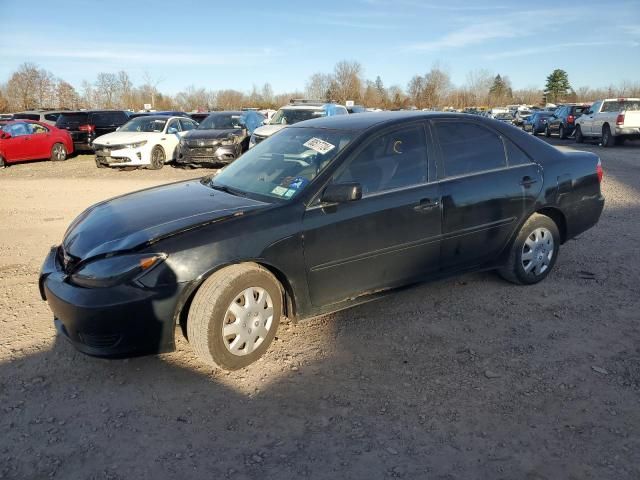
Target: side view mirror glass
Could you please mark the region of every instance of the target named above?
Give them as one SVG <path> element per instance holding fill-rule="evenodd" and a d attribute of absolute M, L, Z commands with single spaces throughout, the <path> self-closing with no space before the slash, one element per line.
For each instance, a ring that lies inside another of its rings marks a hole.
<path fill-rule="evenodd" d="M 341 183 L 331 184 L 326 187 L 322 195 L 321 200 L 324 203 L 345 203 L 361 199 L 362 197 L 362 188 L 360 183 L 351 182 L 347 183 Z"/>
<path fill-rule="evenodd" d="M 9 139 L 11 138 L 11 134 L 7 132 L 2 132 L 2 135 L 1 133 L 0 138 L 5 139 Z"/>
<path fill-rule="evenodd" d="M 178 133 L 178 130 L 174 127 L 170 127 L 167 132 L 169 134 L 174 134 Z"/>

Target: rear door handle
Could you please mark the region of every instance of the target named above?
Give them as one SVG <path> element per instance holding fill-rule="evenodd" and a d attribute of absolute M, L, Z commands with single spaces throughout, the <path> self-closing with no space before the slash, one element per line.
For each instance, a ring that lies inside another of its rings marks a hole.
<path fill-rule="evenodd" d="M 438 208 L 440 205 L 440 201 L 438 200 L 425 199 L 421 199 L 418 204 L 413 207 L 413 210 L 417 212 L 426 212 L 435 208 Z"/>
<path fill-rule="evenodd" d="M 526 177 L 523 177 L 520 183 L 520 185 L 526 187 L 524 188 L 528 188 L 532 185 L 538 182 L 537 181 L 537 180 L 532 178 L 528 176 L 524 176 Z"/>

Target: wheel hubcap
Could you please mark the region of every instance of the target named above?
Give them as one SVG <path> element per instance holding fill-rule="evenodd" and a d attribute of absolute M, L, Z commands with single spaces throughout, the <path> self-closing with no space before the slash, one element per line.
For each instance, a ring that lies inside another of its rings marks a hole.
<path fill-rule="evenodd" d="M 58 146 L 57 145 L 54 149 L 54 155 L 56 159 L 60 160 L 64 158 L 64 151 L 62 147 Z"/>
<path fill-rule="evenodd" d="M 535 275 L 540 275 L 548 269 L 554 254 L 554 241 L 551 232 L 545 228 L 537 228 L 526 239 L 523 246 L 521 258 L 522 265 L 526 273 L 532 273 Z"/>
<path fill-rule="evenodd" d="M 224 343 L 229 352 L 238 356 L 248 355 L 257 349 L 266 338 L 273 324 L 273 303 L 269 294 L 265 289 L 258 287 L 249 287 L 240 293 L 229 306 L 226 312 L 222 330 Z"/>

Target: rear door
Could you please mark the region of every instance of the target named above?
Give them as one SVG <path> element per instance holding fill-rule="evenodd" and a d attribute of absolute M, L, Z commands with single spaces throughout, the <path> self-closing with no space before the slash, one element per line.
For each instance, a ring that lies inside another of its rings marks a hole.
<path fill-rule="evenodd" d="M 433 158 L 432 150 L 428 145 L 424 122 L 419 123 L 398 127 L 374 135 L 342 165 L 331 181 L 336 183 L 357 182 L 363 187 L 363 199 L 335 206 L 325 206 L 313 202 L 306 211 L 303 219 L 305 260 L 312 303 L 317 306 L 327 305 L 368 292 L 405 284 L 439 269 L 440 204 L 438 182 L 429 182 L 429 171 L 435 168 L 429 168 L 428 158 Z"/>
<path fill-rule="evenodd" d="M 48 128 L 36 123 L 31 123 L 30 125 L 32 133 L 30 137 L 30 141 L 31 151 L 33 156 L 31 158 L 43 159 L 51 157 L 51 148 L 53 144 L 51 134 Z"/>
<path fill-rule="evenodd" d="M 524 216 L 529 214 L 542 187 L 541 169 L 519 147 L 496 131 L 473 121 L 453 120 L 439 120 L 434 122 L 434 130 L 439 148 L 438 168 L 442 201 L 442 234 L 441 263 L 443 270 L 458 270 L 495 260 L 507 243 Z"/>

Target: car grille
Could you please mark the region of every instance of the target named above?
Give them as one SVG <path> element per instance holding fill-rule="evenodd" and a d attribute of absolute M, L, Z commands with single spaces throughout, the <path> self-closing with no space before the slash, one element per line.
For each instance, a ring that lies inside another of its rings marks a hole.
<path fill-rule="evenodd" d="M 59 265 L 65 273 L 69 273 L 74 270 L 78 263 L 79 263 L 80 259 L 69 254 L 65 251 L 62 245 L 57 249 L 56 258 Z"/>
<path fill-rule="evenodd" d="M 186 142 L 187 146 L 192 147 L 206 147 L 217 146 L 220 142 L 220 140 L 216 139 L 195 139 L 191 140 L 187 140 Z"/>

